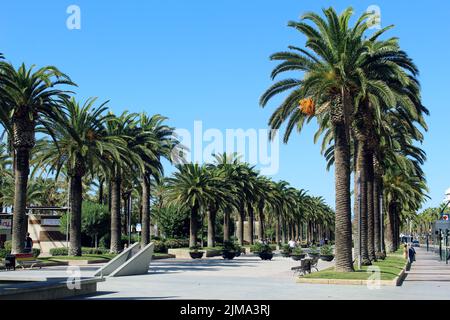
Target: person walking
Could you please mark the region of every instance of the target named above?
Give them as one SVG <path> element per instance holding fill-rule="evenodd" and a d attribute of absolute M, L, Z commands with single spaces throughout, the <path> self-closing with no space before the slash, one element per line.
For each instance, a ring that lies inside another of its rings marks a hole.
<path fill-rule="evenodd" d="M 27 233 L 26 239 L 25 242 L 24 252 L 27 253 L 28 253 L 32 252 L 33 242 L 32 238 L 30 237 L 30 233 Z"/>
<path fill-rule="evenodd" d="M 411 243 L 409 246 L 408 253 L 408 260 L 411 265 L 415 259 L 415 255 L 416 253 L 414 248 Z"/>
<path fill-rule="evenodd" d="M 292 239 L 290 239 L 288 243 L 290 249 L 292 249 L 296 247 L 296 242 Z"/>

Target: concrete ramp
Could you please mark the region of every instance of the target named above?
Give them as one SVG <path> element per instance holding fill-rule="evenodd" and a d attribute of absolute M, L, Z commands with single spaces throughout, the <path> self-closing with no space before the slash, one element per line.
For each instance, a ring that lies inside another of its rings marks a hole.
<path fill-rule="evenodd" d="M 134 275 L 140 275 L 148 273 L 149 266 L 151 262 L 154 249 L 154 244 L 150 243 L 139 251 L 133 256 L 113 272 L 110 275 L 110 277 L 114 277 Z"/>
<path fill-rule="evenodd" d="M 154 245 L 155 244 L 151 243 L 141 249 L 140 245 L 139 243 L 135 243 L 97 271 L 94 276 L 104 276 L 115 277 L 133 275 L 140 275 L 148 273 L 148 269 L 151 262 L 152 257 L 154 249 Z"/>
<path fill-rule="evenodd" d="M 137 242 L 132 245 L 114 258 L 109 262 L 98 270 L 94 275 L 95 276 L 108 276 L 115 270 L 123 264 L 128 260 L 130 259 L 133 254 L 133 251 L 136 252 L 140 249 L 140 244 Z"/>

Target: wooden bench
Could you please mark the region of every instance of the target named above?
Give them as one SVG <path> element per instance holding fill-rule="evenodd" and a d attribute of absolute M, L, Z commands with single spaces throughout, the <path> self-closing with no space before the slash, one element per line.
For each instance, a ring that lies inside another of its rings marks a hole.
<path fill-rule="evenodd" d="M 18 266 L 22 268 L 23 269 L 25 269 L 25 267 L 29 267 L 31 269 L 37 264 L 41 262 L 35 258 L 32 253 L 22 253 L 20 254 L 15 254 L 16 262 L 16 266 Z M 41 266 L 37 266 L 40 268 L 41 268 Z"/>

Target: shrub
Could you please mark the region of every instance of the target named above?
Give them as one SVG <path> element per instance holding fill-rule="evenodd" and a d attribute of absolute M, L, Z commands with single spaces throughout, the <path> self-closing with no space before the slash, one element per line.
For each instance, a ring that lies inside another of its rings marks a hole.
<path fill-rule="evenodd" d="M 303 255 L 304 253 L 301 247 L 297 247 L 293 249 L 292 254 L 293 255 Z"/>
<path fill-rule="evenodd" d="M 166 245 L 163 241 L 153 241 L 154 245 L 154 252 L 157 253 L 167 253 L 168 251 L 168 249 Z"/>
<path fill-rule="evenodd" d="M 267 244 L 257 243 L 250 248 L 250 251 L 257 254 L 262 253 L 273 253 L 271 252 L 275 249 L 272 248 L 275 247 Z"/>
<path fill-rule="evenodd" d="M 37 258 L 40 254 L 41 250 L 37 248 L 32 248 L 32 253 L 34 258 Z"/>
<path fill-rule="evenodd" d="M 7 250 L 11 251 L 12 247 L 12 241 L 10 240 L 8 240 L 4 242 L 4 249 Z"/>
<path fill-rule="evenodd" d="M 106 254 L 110 251 L 106 248 L 97 247 L 99 248 L 97 248 L 83 247 L 82 250 L 82 255 L 87 254 Z"/>
<path fill-rule="evenodd" d="M 169 249 L 183 248 L 189 246 L 189 240 L 187 239 L 166 239 L 164 242 L 166 247 Z"/>
<path fill-rule="evenodd" d="M 326 256 L 333 255 L 333 249 L 331 245 L 325 245 L 320 248 L 320 254 Z"/>
<path fill-rule="evenodd" d="M 316 245 L 312 245 L 310 248 L 309 253 L 314 254 L 318 254 L 319 252 L 319 250 L 317 246 Z"/>
<path fill-rule="evenodd" d="M 6 256 L 6 255 L 10 254 L 10 250 L 6 249 L 0 249 L 0 259 L 4 259 Z"/>
<path fill-rule="evenodd" d="M 54 248 L 50 249 L 50 254 L 53 256 L 67 256 L 68 254 L 68 248 L 62 247 L 60 248 Z"/>
<path fill-rule="evenodd" d="M 188 249 L 190 249 L 190 252 L 199 252 L 200 249 L 202 249 L 201 246 L 197 245 L 193 245 L 195 246 L 192 246 Z"/>

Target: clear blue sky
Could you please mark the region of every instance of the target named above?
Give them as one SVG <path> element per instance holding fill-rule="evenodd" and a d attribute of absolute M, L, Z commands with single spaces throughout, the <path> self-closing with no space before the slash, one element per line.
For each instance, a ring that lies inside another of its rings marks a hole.
<path fill-rule="evenodd" d="M 84 1 L 80 0 L 3 1 L 0 13 L 0 49 L 11 62 L 44 65 L 52 64 L 69 74 L 78 85 L 77 96 L 81 99 L 96 95 L 102 100 L 111 99 L 110 105 L 116 113 L 126 109 L 167 115 L 172 126 L 192 129 L 194 120 L 202 120 L 204 128 L 266 128 L 268 118 L 275 106 L 274 102 L 265 110 L 258 106 L 259 95 L 272 83 L 268 76 L 274 65 L 267 59 L 272 52 L 286 49 L 288 45 L 302 46 L 304 41 L 295 30 L 286 27 L 287 21 L 296 19 L 306 11 L 317 11 L 332 4 L 338 11 L 352 5 L 358 15 L 374 4 L 381 8 L 382 25 L 395 24 L 395 29 L 388 34 L 401 38 L 401 44 L 420 68 L 424 103 L 433 113 L 428 119 L 430 129 L 426 136 L 424 147 L 428 155 L 428 161 L 425 167 L 432 199 L 427 205 L 436 205 L 441 202 L 445 189 L 450 186 L 449 149 L 449 118 L 450 65 L 448 61 L 450 26 L 450 2 L 433 0 L 423 1 L 376 1 L 212 0 Z M 289 144 L 281 146 L 279 173 L 273 178 L 287 180 L 297 187 L 308 189 L 312 194 L 323 195 L 330 204 L 334 205 L 333 172 L 326 172 L 324 159 L 320 154 L 320 147 L 312 142 L 316 126 L 311 123 L 300 136 L 294 135 Z M 66 29 L 67 7 L 74 4 L 81 8 L 81 30 Z"/>

